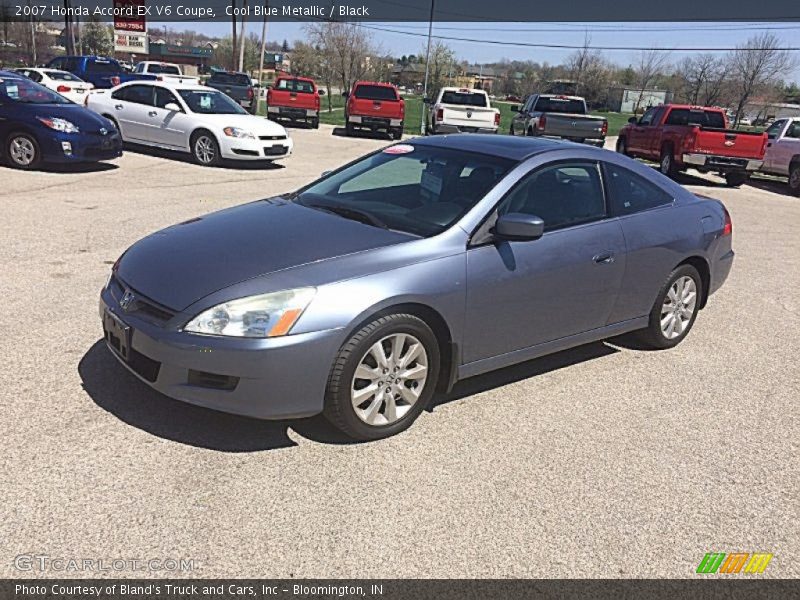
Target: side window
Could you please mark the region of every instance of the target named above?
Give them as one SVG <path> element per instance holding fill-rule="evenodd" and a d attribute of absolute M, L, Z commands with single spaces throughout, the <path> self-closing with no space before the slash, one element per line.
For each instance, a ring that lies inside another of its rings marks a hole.
<path fill-rule="evenodd" d="M 800 121 L 794 121 L 787 130 L 785 137 L 790 138 L 796 139 L 800 139 Z"/>
<path fill-rule="evenodd" d="M 766 130 L 769 139 L 776 139 L 782 130 L 786 123 L 786 120 L 780 120 L 775 122 L 769 127 Z"/>
<path fill-rule="evenodd" d="M 118 98 L 129 102 L 138 104 L 149 105 L 153 105 L 153 88 L 149 86 L 139 85 L 132 85 L 124 89 L 124 98 Z"/>
<path fill-rule="evenodd" d="M 640 120 L 638 125 L 647 126 L 652 125 L 655 119 L 654 118 L 659 109 L 655 108 L 649 108 L 644 114 Z M 671 118 L 671 116 L 667 118 Z"/>
<path fill-rule="evenodd" d="M 41 74 L 35 71 L 29 71 L 25 73 L 30 79 L 36 82 L 41 82 L 43 78 Z"/>
<path fill-rule="evenodd" d="M 523 109 L 523 112 L 528 112 L 532 111 L 537 96 L 533 95 L 532 95 L 528 97 L 528 98 Z"/>
<path fill-rule="evenodd" d="M 506 197 L 501 203 L 498 211 L 500 215 L 508 213 L 520 213 L 538 216 L 544 221 L 546 231 L 601 219 L 606 216 L 605 200 L 598 164 L 591 162 L 569 162 L 546 166 L 526 176 Z"/>
<path fill-rule="evenodd" d="M 159 108 L 165 108 L 167 104 L 172 103 L 176 104 L 180 107 L 180 104 L 170 90 L 164 88 L 156 87 L 155 90 L 155 106 Z"/>
<path fill-rule="evenodd" d="M 627 169 L 604 162 L 604 167 L 611 211 L 613 216 L 622 216 L 657 207 L 673 203 L 673 197 L 656 185 Z"/>

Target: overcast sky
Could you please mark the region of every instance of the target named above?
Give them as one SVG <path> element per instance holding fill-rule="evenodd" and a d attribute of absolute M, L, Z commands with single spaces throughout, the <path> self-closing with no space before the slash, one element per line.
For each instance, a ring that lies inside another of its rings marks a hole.
<path fill-rule="evenodd" d="M 483 24 L 443 22 L 434 24 L 434 35 L 477 39 L 477 42 L 443 40 L 463 59 L 476 63 L 490 63 L 504 58 L 554 63 L 562 62 L 573 50 L 563 49 L 505 46 L 487 43 L 493 41 L 564 45 L 581 45 L 587 32 L 593 46 L 617 46 L 683 48 L 733 47 L 764 31 L 774 33 L 787 48 L 800 46 L 800 23 L 745 23 L 739 22 L 705 23 L 490 23 Z M 388 53 L 397 56 L 424 52 L 428 25 L 420 22 L 405 23 L 367 23 L 366 27 L 397 30 L 405 33 L 397 33 L 373 29 L 369 30 Z M 304 38 L 303 25 L 299 23 L 273 22 L 269 24 L 268 39 L 279 42 L 285 39 L 292 41 Z M 221 22 L 168 23 L 174 29 L 192 28 L 209 35 L 222 36 L 230 33 L 230 24 Z M 615 50 L 600 50 L 604 56 L 622 65 L 630 64 L 636 57 L 637 51 Z M 675 61 L 695 52 L 674 50 Z M 260 34 L 262 23 L 249 23 L 249 29 Z M 796 81 L 800 79 L 800 66 L 791 77 Z M 793 53 L 800 63 L 800 52 Z"/>

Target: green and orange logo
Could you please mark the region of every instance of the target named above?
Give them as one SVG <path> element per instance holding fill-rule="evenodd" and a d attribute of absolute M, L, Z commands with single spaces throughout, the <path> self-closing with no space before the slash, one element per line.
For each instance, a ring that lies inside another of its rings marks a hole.
<path fill-rule="evenodd" d="M 768 553 L 707 553 L 702 560 L 697 568 L 696 572 L 700 574 L 713 574 L 717 573 L 726 574 L 737 574 L 741 572 L 757 574 L 764 572 L 772 558 L 774 554 Z"/>

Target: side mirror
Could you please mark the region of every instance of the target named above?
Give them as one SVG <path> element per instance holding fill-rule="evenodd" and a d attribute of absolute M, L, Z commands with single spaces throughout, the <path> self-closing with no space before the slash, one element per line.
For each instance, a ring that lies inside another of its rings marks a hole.
<path fill-rule="evenodd" d="M 165 110 L 167 110 L 171 112 L 182 112 L 182 111 L 181 107 L 177 104 L 173 102 L 169 103 L 168 103 L 164 106 Z"/>
<path fill-rule="evenodd" d="M 520 107 L 517 105 L 512 105 L 510 108 L 511 112 L 519 112 Z"/>
<path fill-rule="evenodd" d="M 319 91 L 318 89 L 318 95 L 323 96 L 326 94 L 325 90 L 320 89 Z"/>
<path fill-rule="evenodd" d="M 544 232 L 544 223 L 542 219 L 534 215 L 530 215 L 519 213 L 508 213 L 498 218 L 494 228 L 494 232 L 495 237 L 501 240 L 516 241 L 533 241 L 541 238 Z"/>
<path fill-rule="evenodd" d="M 634 116 L 628 119 L 628 123 L 632 124 L 636 124 L 638 123 L 638 119 Z"/>

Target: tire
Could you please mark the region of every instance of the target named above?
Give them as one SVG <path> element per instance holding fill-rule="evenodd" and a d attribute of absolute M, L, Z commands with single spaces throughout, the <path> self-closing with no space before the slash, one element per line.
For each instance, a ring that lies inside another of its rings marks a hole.
<path fill-rule="evenodd" d="M 194 158 L 197 163 L 204 166 L 216 166 L 220 164 L 221 158 L 219 145 L 216 139 L 212 133 L 206 130 L 199 130 L 192 135 L 191 140 L 191 151 Z"/>
<path fill-rule="evenodd" d="M 516 135 L 513 123 L 510 126 L 509 131 L 509 135 L 514 136 Z"/>
<path fill-rule="evenodd" d="M 394 140 L 400 140 L 402 139 L 403 131 L 402 129 L 396 129 L 391 132 L 392 138 Z"/>
<path fill-rule="evenodd" d="M 352 136 L 354 133 L 354 128 L 348 121 L 345 126 L 345 131 L 347 136 Z"/>
<path fill-rule="evenodd" d="M 726 173 L 724 176 L 726 183 L 729 187 L 738 187 L 740 186 L 749 180 L 749 176 L 745 173 L 737 172 L 732 172 L 730 173 Z"/>
<path fill-rule="evenodd" d="M 311 128 L 315 129 L 319 129 L 319 127 L 320 123 L 319 118 L 315 118 L 311 120 Z"/>
<path fill-rule="evenodd" d="M 527 136 L 535 137 L 537 134 L 533 127 L 529 127 L 526 133 Z"/>
<path fill-rule="evenodd" d="M 678 171 L 676 167 L 671 147 L 666 145 L 661 151 L 659 162 L 659 169 L 662 174 L 668 177 L 673 178 L 677 175 Z"/>
<path fill-rule="evenodd" d="M 408 428 L 428 404 L 435 390 L 440 370 L 440 348 L 436 337 L 428 325 L 416 316 L 405 314 L 394 314 L 376 319 L 356 332 L 343 346 L 333 364 L 326 389 L 324 415 L 328 421 L 351 438 L 364 441 L 379 439 L 394 435 Z M 392 381 L 393 371 L 405 367 L 394 363 L 398 358 L 407 360 L 411 356 L 411 366 L 407 371 L 415 375 L 403 380 L 401 370 L 396 373 L 397 378 Z M 380 366 L 378 352 L 383 354 L 385 367 Z M 411 353 L 417 343 L 424 352 Z M 357 378 L 357 371 L 370 376 L 365 378 Z M 399 352 L 394 346 L 395 339 L 400 341 Z M 354 395 L 361 391 L 361 403 Z M 418 377 L 424 371 L 424 378 Z M 376 372 L 372 378 L 370 371 Z"/>
<path fill-rule="evenodd" d="M 653 349 L 665 349 L 674 347 L 682 341 L 691 329 L 698 314 L 702 297 L 704 293 L 702 280 L 697 270 L 692 265 L 681 265 L 671 273 L 660 290 L 650 314 L 648 327 L 638 332 L 639 339 L 647 347 Z M 676 305 L 673 298 L 684 289 L 682 300 Z M 695 291 L 688 285 L 690 279 Z M 669 330 L 670 322 L 674 323 L 673 328 Z"/>
<path fill-rule="evenodd" d="M 15 132 L 8 136 L 5 145 L 5 155 L 9 165 L 15 168 L 23 170 L 29 170 L 37 168 L 42 164 L 42 154 L 38 143 L 32 135 L 21 132 Z"/>
<path fill-rule="evenodd" d="M 616 152 L 624 155 L 628 156 L 627 146 L 627 142 L 625 137 L 620 136 L 617 141 L 616 146 Z"/>
<path fill-rule="evenodd" d="M 791 165 L 789 173 L 788 185 L 791 192 L 796 196 L 800 196 L 800 161 Z"/>

